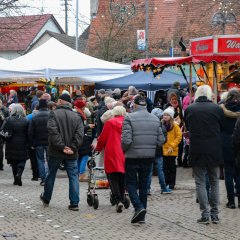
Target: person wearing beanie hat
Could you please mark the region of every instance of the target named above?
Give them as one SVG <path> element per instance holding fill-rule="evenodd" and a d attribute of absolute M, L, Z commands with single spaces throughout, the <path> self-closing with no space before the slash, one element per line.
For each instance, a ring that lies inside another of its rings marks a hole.
<path fill-rule="evenodd" d="M 151 112 L 151 114 L 155 115 L 156 116 L 160 119 L 162 118 L 163 114 L 163 113 L 162 109 L 158 108 L 154 108 Z"/>
<path fill-rule="evenodd" d="M 85 173 L 86 165 L 92 150 L 91 146 L 92 142 L 92 137 L 87 134 L 89 129 L 92 129 L 96 126 L 93 124 L 89 124 L 87 123 L 86 108 L 86 101 L 84 100 L 77 99 L 74 103 L 74 107 L 82 121 L 84 126 L 84 133 L 83 142 L 81 146 L 78 151 L 78 158 L 77 163 L 78 167 L 79 181 L 82 182 L 88 181 L 88 177 Z"/>
<path fill-rule="evenodd" d="M 178 155 L 178 146 L 182 139 L 182 133 L 180 128 L 177 123 L 174 122 L 174 111 L 172 107 L 169 107 L 163 111 L 163 116 L 162 123 L 165 128 L 166 128 L 167 132 L 167 140 L 163 145 L 163 169 L 165 178 L 166 186 L 168 186 L 172 191 L 175 187 L 176 181 L 176 166 L 175 162 L 176 158 Z"/>
<path fill-rule="evenodd" d="M 159 119 L 155 116 L 147 111 L 146 102 L 144 96 L 136 95 L 133 101 L 134 112 L 128 114 L 124 119 L 122 130 L 122 138 L 121 142 L 123 151 L 126 159 L 125 164 L 125 180 L 130 199 L 135 210 L 134 214 L 131 220 L 131 223 L 144 223 L 147 205 L 147 187 L 153 161 L 155 157 L 156 148 L 161 147 L 165 140 Z M 137 192 L 137 186 L 139 187 Z"/>
<path fill-rule="evenodd" d="M 61 100 L 65 102 L 65 104 L 68 103 L 72 104 L 70 103 L 72 102 L 70 96 L 70 95 L 65 93 L 65 94 L 60 95 L 59 98 Z"/>
<path fill-rule="evenodd" d="M 44 99 L 40 99 L 38 105 L 38 113 L 32 117 L 32 119 L 30 123 L 28 131 L 30 146 L 35 149 L 39 176 L 41 179 L 40 186 L 44 186 L 47 173 L 48 173 L 48 167 L 44 168 L 47 164 L 47 159 L 44 157 L 48 155 L 47 147 L 48 145 L 48 133 L 47 124 L 49 116 L 49 112 L 47 102 L 48 101 Z"/>
<path fill-rule="evenodd" d="M 173 120 L 174 118 L 174 111 L 172 107 L 169 107 L 163 111 L 163 115 L 169 115 Z"/>
<path fill-rule="evenodd" d="M 68 207 L 69 210 L 75 211 L 79 210 L 78 206 L 79 202 L 79 183 L 77 167 L 78 152 L 79 148 L 82 144 L 84 133 L 84 129 L 82 121 L 80 117 L 73 110 L 71 106 L 71 100 L 70 96 L 66 94 L 62 94 L 58 100 L 57 108 L 55 110 L 50 112 L 47 126 L 48 128 L 48 165 L 50 170 L 45 180 L 44 190 L 40 196 L 40 200 L 42 201 L 44 205 L 49 205 L 51 199 L 57 172 L 59 168 L 61 163 L 63 162 L 69 177 L 69 196 L 70 204 Z"/>
<path fill-rule="evenodd" d="M 70 94 L 68 90 L 64 90 L 63 89 L 62 94 L 66 94 L 70 96 Z"/>

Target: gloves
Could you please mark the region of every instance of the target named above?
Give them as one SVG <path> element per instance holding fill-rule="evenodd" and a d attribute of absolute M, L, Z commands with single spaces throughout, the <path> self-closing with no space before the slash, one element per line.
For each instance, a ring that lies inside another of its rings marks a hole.
<path fill-rule="evenodd" d="M 173 148 L 171 147 L 169 147 L 167 151 L 168 155 L 169 154 L 173 153 Z"/>

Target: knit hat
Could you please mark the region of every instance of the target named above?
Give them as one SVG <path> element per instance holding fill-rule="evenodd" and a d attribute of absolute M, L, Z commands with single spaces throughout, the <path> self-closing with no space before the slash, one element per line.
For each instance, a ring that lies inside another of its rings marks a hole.
<path fill-rule="evenodd" d="M 152 114 L 156 116 L 160 119 L 162 117 L 163 113 L 163 111 L 159 108 L 155 108 L 151 111 L 151 115 Z"/>
<path fill-rule="evenodd" d="M 81 100 L 79 99 L 75 101 L 74 104 L 77 108 L 82 108 L 86 106 L 86 101 L 85 100 Z"/>
<path fill-rule="evenodd" d="M 174 118 L 174 109 L 171 107 L 169 107 L 163 111 L 163 115 L 167 114 L 168 115 L 172 118 Z"/>
<path fill-rule="evenodd" d="M 99 91 L 98 89 L 98 93 L 102 94 L 106 94 L 106 91 L 104 89 L 100 89 Z"/>
<path fill-rule="evenodd" d="M 45 99 L 41 99 L 39 100 L 38 109 L 44 108 L 48 108 L 47 100 Z"/>
<path fill-rule="evenodd" d="M 59 98 L 60 99 L 67 102 L 71 103 L 71 99 L 69 95 L 65 93 L 65 94 L 60 95 Z"/>
<path fill-rule="evenodd" d="M 65 90 L 64 91 L 63 89 L 62 94 L 68 94 L 70 97 L 70 95 L 69 91 Z"/>
<path fill-rule="evenodd" d="M 146 101 L 144 97 L 140 95 L 136 95 L 134 99 L 134 103 L 137 105 L 144 106 L 146 106 Z"/>

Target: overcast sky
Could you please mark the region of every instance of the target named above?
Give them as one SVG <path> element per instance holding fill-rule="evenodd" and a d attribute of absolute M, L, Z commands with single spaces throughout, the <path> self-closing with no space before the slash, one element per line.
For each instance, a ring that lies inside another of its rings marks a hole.
<path fill-rule="evenodd" d="M 18 2 L 23 2 L 36 8 L 35 10 L 30 12 L 28 10 L 27 14 L 38 14 L 40 10 L 43 10 L 44 15 L 45 14 L 50 13 L 54 15 L 54 16 L 60 24 L 64 31 L 65 31 L 65 17 L 64 6 L 63 6 L 65 1 L 63 0 L 21 0 Z M 78 0 L 79 4 L 79 34 L 81 34 L 88 25 L 90 21 L 90 0 Z M 69 20 L 68 27 L 69 31 L 69 35 L 75 35 L 76 23 L 75 19 L 76 13 L 76 0 L 68 0 L 69 5 L 69 9 L 68 16 Z"/>

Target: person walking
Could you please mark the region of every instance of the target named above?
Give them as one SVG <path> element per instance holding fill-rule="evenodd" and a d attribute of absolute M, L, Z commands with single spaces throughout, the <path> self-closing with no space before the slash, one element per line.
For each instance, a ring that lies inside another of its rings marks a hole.
<path fill-rule="evenodd" d="M 9 118 L 9 111 L 3 104 L 2 100 L 0 98 L 0 129 L 4 121 L 8 116 Z M 4 152 L 3 150 L 4 146 L 4 142 L 3 138 L 0 138 L 0 171 L 3 171 L 4 170 L 4 166 L 3 162 L 4 158 Z"/>
<path fill-rule="evenodd" d="M 196 221 L 201 224 L 209 224 L 210 216 L 212 223 L 216 224 L 220 221 L 218 216 L 219 212 L 218 208 L 219 204 L 219 165 L 223 163 L 223 159 L 221 137 L 221 131 L 223 124 L 223 116 L 224 118 L 223 110 L 217 105 L 212 102 L 212 89 L 207 85 L 199 86 L 195 94 L 195 102 L 188 107 L 185 112 L 185 119 L 186 127 L 190 134 L 190 143 L 189 160 L 192 167 L 195 180 L 197 196 L 199 202 L 201 213 L 201 217 Z M 211 209 L 209 211 L 208 203 L 208 199 L 206 187 L 206 174 L 208 175 L 211 192 L 209 199 Z"/>
<path fill-rule="evenodd" d="M 114 117 L 106 122 L 104 126 L 103 130 L 98 139 L 97 144 L 95 150 L 101 152 L 104 148 L 104 168 L 110 182 L 110 187 L 111 189 L 113 202 L 116 204 L 116 210 L 118 213 L 122 213 L 124 198 L 125 186 L 124 182 L 125 166 L 125 157 L 121 147 L 121 142 L 122 126 L 126 112 L 125 108 L 121 106 L 117 106 L 111 111 Z"/>
<path fill-rule="evenodd" d="M 226 101 L 219 106 L 223 109 L 224 115 L 224 122 L 223 127 L 221 132 L 222 140 L 222 146 L 224 162 L 225 182 L 227 193 L 228 203 L 227 201 L 226 207 L 232 209 L 236 208 L 235 203 L 235 189 L 238 196 L 240 196 L 240 172 L 237 166 L 236 167 L 233 145 L 232 140 L 232 136 L 237 119 L 240 115 L 240 94 L 238 90 L 230 90 L 227 96 Z M 240 201 L 238 204 L 240 205 Z"/>
<path fill-rule="evenodd" d="M 49 116 L 49 113 L 47 101 L 44 99 L 40 99 L 39 102 L 38 109 L 38 113 L 34 116 L 30 122 L 29 127 L 28 133 L 29 137 L 29 142 L 31 146 L 31 148 L 35 148 L 36 152 L 36 156 L 38 165 L 39 176 L 41 179 L 40 185 L 44 187 L 45 181 L 45 180 L 48 170 L 47 164 L 48 160 L 47 158 L 48 154 L 47 152 L 48 140 L 48 133 L 47 124 Z M 46 162 L 45 159 L 45 155 L 46 157 Z"/>
<path fill-rule="evenodd" d="M 27 135 L 28 127 L 28 121 L 25 114 L 23 107 L 19 104 L 13 104 L 11 107 L 11 112 L 9 117 L 5 119 L 1 129 L 1 132 L 4 137 L 6 141 L 6 145 L 5 158 L 7 159 L 7 163 L 11 165 L 14 179 L 14 185 L 22 186 L 22 174 L 25 167 L 26 161 L 29 157 L 28 146 L 28 139 Z"/>
<path fill-rule="evenodd" d="M 174 122 L 174 109 L 171 107 L 169 107 L 163 111 L 163 116 L 162 123 L 165 128 L 167 131 L 167 140 L 163 145 L 163 170 L 165 178 L 166 186 L 168 186 L 172 191 L 175 187 L 176 183 L 176 158 L 178 155 L 178 150 L 180 141 L 181 143 L 182 137 L 182 133 L 180 128 L 178 124 Z"/>
<path fill-rule="evenodd" d="M 152 165 L 151 172 L 148 181 L 148 195 L 151 195 L 151 184 L 153 172 L 153 169 L 154 165 L 155 164 L 157 172 L 159 183 L 161 187 L 161 194 L 171 194 L 172 192 L 172 190 L 166 185 L 165 178 L 163 170 L 163 149 L 162 147 L 158 148 L 157 146 L 154 162 Z M 163 111 L 159 108 L 154 108 L 151 113 L 152 114 L 158 117 L 160 122 L 165 139 L 167 140 L 167 133 L 166 128 L 162 125 L 161 120 L 161 119 L 163 115 Z"/>
<path fill-rule="evenodd" d="M 44 192 L 40 196 L 41 200 L 46 207 L 49 204 L 51 199 L 57 171 L 59 167 L 61 162 L 64 162 L 65 167 L 68 175 L 69 181 L 69 196 L 70 204 L 68 207 L 69 210 L 78 211 L 79 197 L 79 186 L 77 164 L 78 150 L 82 143 L 84 132 L 83 125 L 81 120 L 77 114 L 72 110 L 71 99 L 68 94 L 62 94 L 58 100 L 58 105 L 55 111 L 52 111 L 49 115 L 48 126 L 49 142 L 48 148 L 49 162 L 48 160 L 49 173 L 46 178 L 44 188 Z"/>
<path fill-rule="evenodd" d="M 134 99 L 134 105 L 133 103 L 134 112 L 128 114 L 125 118 L 123 123 L 122 136 L 122 148 L 125 155 L 126 160 L 125 167 L 126 185 L 129 195 L 131 201 L 135 210 L 135 212 L 131 220 L 131 223 L 144 223 L 147 205 L 147 195 L 148 179 L 151 171 L 151 167 L 155 157 L 156 147 L 161 147 L 165 140 L 160 124 L 159 119 L 155 116 L 147 112 L 146 101 L 143 96 L 137 95 Z M 139 189 L 139 194 L 137 189 L 137 185 Z"/>

